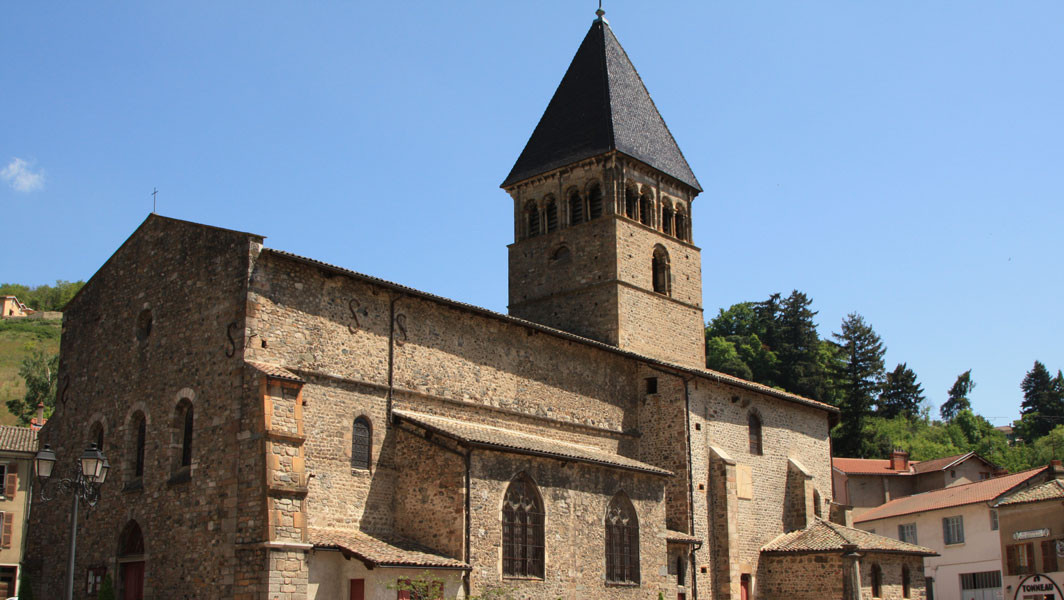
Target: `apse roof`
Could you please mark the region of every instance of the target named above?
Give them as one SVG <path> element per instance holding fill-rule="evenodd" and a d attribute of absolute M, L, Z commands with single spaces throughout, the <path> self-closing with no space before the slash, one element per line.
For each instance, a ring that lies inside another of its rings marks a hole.
<path fill-rule="evenodd" d="M 650 96 L 641 78 L 606 21 L 600 18 L 593 23 L 524 149 L 504 182 L 503 187 L 581 160 L 616 150 L 659 170 L 700 191 L 701 187 Z"/>

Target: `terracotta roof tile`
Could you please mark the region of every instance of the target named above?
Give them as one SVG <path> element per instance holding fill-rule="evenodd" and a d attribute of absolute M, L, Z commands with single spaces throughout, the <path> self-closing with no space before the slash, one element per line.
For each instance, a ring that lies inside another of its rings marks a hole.
<path fill-rule="evenodd" d="M 907 475 L 911 474 L 911 469 L 896 470 L 891 468 L 891 460 L 885 459 L 836 458 L 832 458 L 832 467 L 847 474 L 856 475 L 866 474 L 883 475 Z M 918 465 L 918 461 L 909 461 L 910 466 Z"/>
<path fill-rule="evenodd" d="M 917 474 L 941 470 L 943 470 L 968 459 L 968 458 L 975 457 L 982 461 L 983 459 L 974 453 L 969 453 L 958 455 L 925 461 L 918 463 L 913 467 Z"/>
<path fill-rule="evenodd" d="M 438 416 L 395 409 L 393 415 L 417 426 L 471 445 L 506 451 L 511 451 L 578 461 L 661 475 L 673 475 L 669 471 L 591 446 L 574 444 L 545 437 L 498 427 L 476 424 Z"/>
<path fill-rule="evenodd" d="M 843 551 L 847 545 L 856 545 L 859 552 L 882 552 L 937 556 L 936 551 L 923 547 L 837 524 L 817 518 L 814 523 L 805 529 L 783 534 L 762 547 L 761 551 L 767 553 L 786 553 Z"/>
<path fill-rule="evenodd" d="M 1016 492 L 1011 494 L 994 505 L 996 506 L 1005 506 L 1049 500 L 1056 500 L 1064 498 L 1064 481 L 1054 479 Z"/>
<path fill-rule="evenodd" d="M 469 565 L 456 559 L 448 557 L 413 541 L 397 537 L 381 538 L 357 531 L 334 530 L 309 528 L 310 541 L 316 548 L 335 548 L 348 555 L 354 556 L 370 567 L 412 567 L 470 569 Z"/>
<path fill-rule="evenodd" d="M 666 530 L 666 538 L 667 542 L 673 542 L 695 544 L 700 544 L 704 541 L 701 538 L 679 531 L 668 529 L 670 530 Z"/>
<path fill-rule="evenodd" d="M 896 499 L 861 514 L 855 521 L 862 523 L 885 518 L 976 503 L 991 501 L 1016 487 L 1045 472 L 1045 466 L 1019 473 L 972 483 L 959 485 Z"/>
<path fill-rule="evenodd" d="M 0 425 L 0 451 L 24 452 L 29 453 L 36 453 L 38 449 L 37 434 L 34 430 L 28 427 L 18 427 L 14 426 Z"/>
<path fill-rule="evenodd" d="M 245 361 L 246 363 L 269 377 L 279 379 L 302 383 L 305 381 L 297 375 L 279 366 L 251 361 Z"/>

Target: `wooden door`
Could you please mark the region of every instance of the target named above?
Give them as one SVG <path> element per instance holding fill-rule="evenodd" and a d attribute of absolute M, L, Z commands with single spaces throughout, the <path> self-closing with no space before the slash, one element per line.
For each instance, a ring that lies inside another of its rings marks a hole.
<path fill-rule="evenodd" d="M 350 600 L 365 600 L 365 592 L 364 579 L 350 579 Z"/>
<path fill-rule="evenodd" d="M 741 600 L 750 600 L 750 575 L 745 574 L 741 576 Z"/>
<path fill-rule="evenodd" d="M 143 561 L 123 563 L 121 567 L 122 593 L 122 600 L 143 600 L 143 591 L 145 564 Z"/>

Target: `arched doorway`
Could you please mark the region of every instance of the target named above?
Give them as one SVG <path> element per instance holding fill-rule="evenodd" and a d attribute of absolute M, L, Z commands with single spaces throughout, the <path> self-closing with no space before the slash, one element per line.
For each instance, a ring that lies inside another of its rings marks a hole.
<path fill-rule="evenodd" d="M 118 560 L 119 564 L 121 600 L 143 600 L 143 595 L 145 568 L 145 557 L 144 542 L 140 527 L 135 521 L 129 521 L 123 530 L 119 540 L 119 547 Z"/>

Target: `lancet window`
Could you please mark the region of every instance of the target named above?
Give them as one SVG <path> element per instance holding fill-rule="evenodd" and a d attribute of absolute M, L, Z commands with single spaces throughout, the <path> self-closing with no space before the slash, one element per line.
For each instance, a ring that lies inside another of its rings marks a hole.
<path fill-rule="evenodd" d="M 632 503 L 623 492 L 619 492 L 610 502 L 606 516 L 606 563 L 607 581 L 618 583 L 640 583 L 639 555 L 639 531 L 638 520 Z"/>
<path fill-rule="evenodd" d="M 503 575 L 509 577 L 544 578 L 544 515 L 543 504 L 536 486 L 527 475 L 521 474 L 510 483 L 505 493 L 502 513 L 503 553 Z"/>

